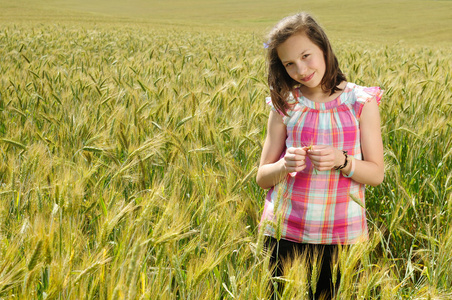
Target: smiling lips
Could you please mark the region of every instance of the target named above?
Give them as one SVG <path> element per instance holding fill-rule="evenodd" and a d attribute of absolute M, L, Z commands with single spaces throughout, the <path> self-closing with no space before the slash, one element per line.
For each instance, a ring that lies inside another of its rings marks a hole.
<path fill-rule="evenodd" d="M 312 79 L 315 73 L 312 73 L 312 74 L 308 76 L 301 79 L 301 81 L 306 82 L 307 82 Z"/>

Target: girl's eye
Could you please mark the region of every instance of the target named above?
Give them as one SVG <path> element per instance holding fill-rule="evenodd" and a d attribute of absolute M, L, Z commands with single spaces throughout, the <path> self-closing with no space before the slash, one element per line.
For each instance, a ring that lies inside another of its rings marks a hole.
<path fill-rule="evenodd" d="M 310 54 L 305 54 L 301 57 L 303 58 L 307 58 Z"/>
<path fill-rule="evenodd" d="M 293 64 L 291 63 L 286 63 L 285 68 L 286 66 L 286 68 L 291 66 Z"/>

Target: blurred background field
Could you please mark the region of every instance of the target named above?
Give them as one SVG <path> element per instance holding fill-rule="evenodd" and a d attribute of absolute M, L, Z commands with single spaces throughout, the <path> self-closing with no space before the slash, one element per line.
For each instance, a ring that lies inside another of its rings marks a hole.
<path fill-rule="evenodd" d="M 255 31 L 260 36 L 282 17 L 299 11 L 308 11 L 315 15 L 328 32 L 331 37 L 385 43 L 393 43 L 404 41 L 416 44 L 420 43 L 450 45 L 452 39 L 450 33 L 452 29 L 451 20 L 452 1 L 448 0 L 390 0 L 376 1 L 366 0 L 362 1 L 356 0 L 335 1 L 327 0 L 308 1 L 286 0 L 277 2 L 268 0 L 259 1 L 247 0 L 226 1 L 222 0 L 173 0 L 169 1 L 155 0 L 113 0 L 109 1 L 103 0 L 92 1 L 88 0 L 45 0 L 41 1 L 25 0 L 1 0 L 0 21 L 5 24 L 30 23 L 73 23 L 77 25 L 91 26 L 107 23 L 117 26 L 133 25 L 162 26 L 171 25 L 203 31 L 210 29 Z"/>
<path fill-rule="evenodd" d="M 452 299 L 452 172 L 452 106 L 451 1 L 228 1 L 50 1 L 0 1 L 0 299 L 267 299 L 267 282 L 284 280 L 271 278 L 257 228 L 265 193 L 254 183 L 269 110 L 263 99 L 268 95 L 263 45 L 266 31 L 281 17 L 302 10 L 311 11 L 326 28 L 347 78 L 361 85 L 379 85 L 386 91 L 381 107 L 387 178 L 381 186 L 367 189 L 367 206 L 371 240 L 343 253 L 339 264 L 344 276 L 338 299 Z M 284 299 L 299 298 L 303 289 L 302 270 L 296 265 L 287 273 Z"/>

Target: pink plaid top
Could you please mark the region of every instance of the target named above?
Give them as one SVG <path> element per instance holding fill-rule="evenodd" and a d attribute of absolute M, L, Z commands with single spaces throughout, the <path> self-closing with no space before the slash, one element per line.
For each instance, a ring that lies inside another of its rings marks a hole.
<path fill-rule="evenodd" d="M 302 171 L 297 173 L 295 177 L 288 176 L 281 182 L 269 190 L 266 199 L 261 224 L 264 228 L 264 234 L 277 237 L 277 231 L 281 233 L 281 238 L 295 242 L 317 244 L 352 244 L 368 238 L 365 210 L 365 186 L 341 175 L 339 171 L 334 170 L 324 171 L 315 171 L 308 157 L 306 163 L 307 167 Z M 314 145 L 332 145 L 338 149 L 345 150 L 356 159 L 362 160 L 360 140 L 360 128 L 359 121 L 363 106 L 369 101 L 375 98 L 379 105 L 382 93 L 380 87 L 364 87 L 348 82 L 343 92 L 336 100 L 325 103 L 316 103 L 302 96 L 297 88 L 288 100 L 292 107 L 283 118 L 284 123 L 287 127 L 286 148 Z M 267 103 L 275 110 L 271 103 L 271 99 L 267 98 Z"/>

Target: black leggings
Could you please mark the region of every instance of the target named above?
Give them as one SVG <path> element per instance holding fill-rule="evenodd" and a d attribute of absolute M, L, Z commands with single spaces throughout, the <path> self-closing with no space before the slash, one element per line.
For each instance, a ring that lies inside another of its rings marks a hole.
<path fill-rule="evenodd" d="M 319 277 L 316 288 L 315 299 L 319 299 L 320 295 L 327 297 L 322 299 L 331 299 L 333 296 L 334 290 L 337 291 L 340 281 L 340 273 L 338 268 L 337 280 L 335 288 L 333 287 L 331 266 L 331 262 L 334 258 L 335 262 L 337 258 L 338 245 L 321 245 L 313 244 L 297 243 L 281 239 L 278 246 L 278 241 L 272 237 L 267 237 L 266 244 L 267 251 L 271 251 L 270 266 L 275 266 L 273 273 L 273 276 L 283 276 L 282 261 L 293 258 L 296 253 L 303 254 L 305 253 L 312 258 L 315 251 L 319 251 L 324 255 L 320 257 L 321 261 L 321 268 Z M 278 284 L 278 292 L 280 296 L 284 288 L 283 284 Z M 312 292 L 310 288 L 310 299 L 312 299 Z M 271 284 L 272 294 L 274 294 L 273 286 Z"/>

